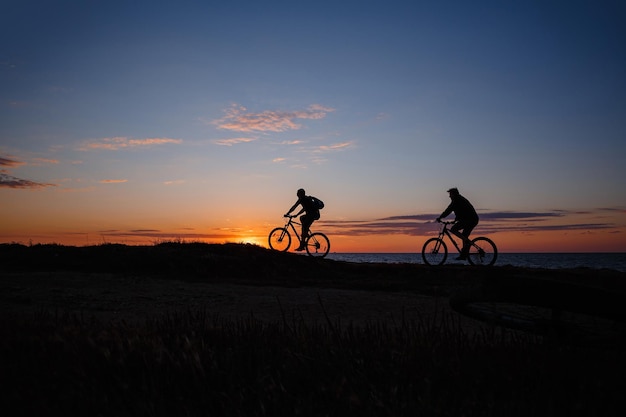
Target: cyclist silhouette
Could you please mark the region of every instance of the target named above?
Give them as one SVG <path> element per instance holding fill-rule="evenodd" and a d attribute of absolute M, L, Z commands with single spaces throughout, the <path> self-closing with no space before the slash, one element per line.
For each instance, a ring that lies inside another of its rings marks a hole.
<path fill-rule="evenodd" d="M 436 219 L 438 222 L 454 211 L 456 218 L 456 223 L 450 228 L 450 232 L 463 240 L 463 248 L 460 255 L 456 260 L 466 260 L 468 255 L 470 246 L 469 236 L 479 222 L 479 218 L 472 204 L 464 197 L 460 194 L 458 188 L 450 188 L 448 191 L 451 202 L 441 215 Z"/>
<path fill-rule="evenodd" d="M 308 235 L 310 227 L 314 221 L 320 219 L 320 212 L 319 210 L 311 198 L 307 196 L 304 189 L 299 189 L 297 192 L 298 199 L 285 215 L 285 216 L 289 216 L 292 211 L 295 210 L 298 205 L 302 205 L 302 209 L 294 216 L 299 216 L 301 213 L 306 212 L 306 214 L 300 217 L 302 227 L 301 240 L 300 244 L 296 251 L 303 251 L 306 247 L 306 239 Z"/>

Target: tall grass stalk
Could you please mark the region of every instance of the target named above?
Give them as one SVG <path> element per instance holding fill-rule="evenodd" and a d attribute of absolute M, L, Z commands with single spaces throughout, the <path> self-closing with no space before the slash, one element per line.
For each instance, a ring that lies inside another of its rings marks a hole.
<path fill-rule="evenodd" d="M 593 350 L 545 344 L 537 338 L 501 331 L 470 333 L 463 331 L 452 316 L 424 319 L 403 317 L 397 326 L 375 321 L 361 326 L 344 323 L 311 324 L 295 317 L 271 324 L 251 317 L 233 321 L 198 310 L 172 313 L 141 323 L 105 322 L 79 315 L 42 313 L 33 316 L 1 317 L 0 322 L 0 374 L 5 387 L 1 392 L 4 408 L 18 411 L 14 415 L 64 415 L 227 416 L 341 416 L 490 415 L 497 416 L 564 415 L 621 415 L 625 384 L 623 352 Z"/>

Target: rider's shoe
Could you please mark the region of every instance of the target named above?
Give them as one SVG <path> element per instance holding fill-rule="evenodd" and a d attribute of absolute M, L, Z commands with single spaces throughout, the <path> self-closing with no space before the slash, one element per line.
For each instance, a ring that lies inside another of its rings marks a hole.
<path fill-rule="evenodd" d="M 296 251 L 304 251 L 306 248 L 307 247 L 303 244 L 299 245 L 301 246 L 297 246 L 299 247 L 294 250 Z"/>
<path fill-rule="evenodd" d="M 463 260 L 467 260 L 467 255 L 461 255 L 457 257 L 456 260 L 462 261 Z"/>

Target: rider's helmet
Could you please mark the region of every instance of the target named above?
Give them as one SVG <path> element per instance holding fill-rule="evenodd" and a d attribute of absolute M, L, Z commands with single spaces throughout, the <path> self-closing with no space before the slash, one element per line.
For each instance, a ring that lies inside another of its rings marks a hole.
<path fill-rule="evenodd" d="M 449 195 L 459 195 L 459 191 L 458 188 L 454 187 L 447 190 L 447 192 L 451 194 Z"/>
<path fill-rule="evenodd" d="M 305 190 L 301 188 L 302 189 L 298 189 L 297 194 L 298 197 L 300 198 L 305 196 Z"/>

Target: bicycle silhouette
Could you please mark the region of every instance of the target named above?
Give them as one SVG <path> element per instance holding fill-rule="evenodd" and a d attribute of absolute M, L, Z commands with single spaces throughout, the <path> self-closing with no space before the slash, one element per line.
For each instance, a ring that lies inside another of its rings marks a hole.
<path fill-rule="evenodd" d="M 461 253 L 461 249 L 449 230 L 448 225 L 454 224 L 456 221 L 440 221 L 443 225 L 438 237 L 434 237 L 427 240 L 424 244 L 422 250 L 422 258 L 426 265 L 436 266 L 445 264 L 448 254 L 448 248 L 444 240 L 445 235 L 451 241 L 458 252 Z M 498 251 L 494 242 L 488 238 L 484 237 L 477 237 L 471 241 L 470 250 L 467 259 L 471 265 L 479 265 L 490 266 L 494 264 L 497 258 Z"/>
<path fill-rule="evenodd" d="M 285 215 L 288 219 L 288 220 L 284 227 L 277 227 L 270 232 L 268 240 L 271 249 L 284 252 L 288 250 L 291 245 L 292 238 L 289 230 L 290 228 L 295 235 L 299 243 L 301 239 L 294 225 L 302 225 L 293 219 L 297 216 L 289 215 Z M 329 252 L 330 248 L 330 242 L 328 238 L 325 234 L 318 232 L 313 233 L 309 230 L 309 234 L 306 239 L 305 244 L 306 252 L 311 256 L 324 258 Z"/>

